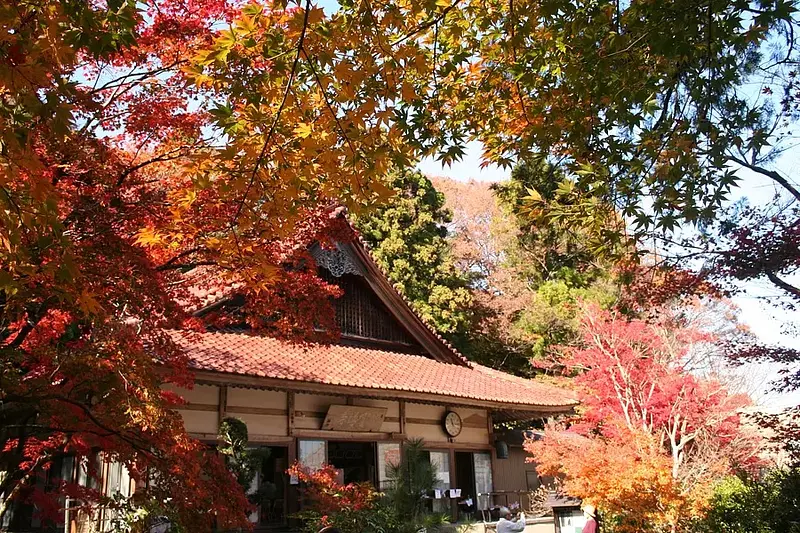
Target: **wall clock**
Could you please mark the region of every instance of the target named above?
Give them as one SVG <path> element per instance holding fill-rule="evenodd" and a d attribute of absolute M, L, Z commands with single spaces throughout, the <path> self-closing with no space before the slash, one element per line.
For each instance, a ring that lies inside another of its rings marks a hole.
<path fill-rule="evenodd" d="M 461 417 L 457 413 L 452 411 L 448 411 L 445 415 L 443 420 L 443 424 L 445 432 L 451 437 L 456 437 L 461 433 L 463 425 Z"/>

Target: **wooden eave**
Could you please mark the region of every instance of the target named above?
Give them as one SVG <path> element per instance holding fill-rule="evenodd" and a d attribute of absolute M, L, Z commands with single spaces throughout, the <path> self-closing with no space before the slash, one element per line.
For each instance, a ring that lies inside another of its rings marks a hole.
<path fill-rule="evenodd" d="M 526 418 L 533 418 L 538 415 L 547 416 L 572 413 L 576 403 L 567 405 L 538 405 L 492 401 L 422 392 L 326 384 L 306 381 L 250 376 L 239 374 L 218 372 L 203 370 L 195 370 L 195 382 L 199 384 L 273 390 L 300 393 L 355 397 L 386 400 L 403 400 L 412 402 L 448 406 L 460 406 L 481 408 L 510 413 L 514 412 Z"/>

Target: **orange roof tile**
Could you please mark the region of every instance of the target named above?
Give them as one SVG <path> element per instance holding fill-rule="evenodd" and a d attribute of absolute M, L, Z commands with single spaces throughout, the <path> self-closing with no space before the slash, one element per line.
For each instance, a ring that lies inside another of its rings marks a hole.
<path fill-rule="evenodd" d="M 577 403 L 569 392 L 552 386 L 514 376 L 476 364 L 469 367 L 441 362 L 422 356 L 361 347 L 340 345 L 296 344 L 272 338 L 229 332 L 195 332 L 175 331 L 170 333 L 177 344 L 185 350 L 193 369 L 257 377 L 369 389 L 403 391 L 505 404 L 512 408 L 540 407 L 569 409 Z"/>

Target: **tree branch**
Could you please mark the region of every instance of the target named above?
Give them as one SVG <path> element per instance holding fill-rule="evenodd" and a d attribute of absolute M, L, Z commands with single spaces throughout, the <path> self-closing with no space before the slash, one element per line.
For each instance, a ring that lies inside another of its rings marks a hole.
<path fill-rule="evenodd" d="M 134 172 L 154 163 L 171 161 L 179 158 L 183 155 L 182 151 L 189 148 L 189 145 L 183 145 L 172 150 L 129 167 L 121 173 L 116 182 L 116 186 L 119 187 L 123 184 L 126 178 Z"/>
<path fill-rule="evenodd" d="M 311 0 L 306 0 L 302 30 L 297 45 L 297 49 L 281 102 L 269 129 L 264 143 L 254 166 L 251 176 L 241 200 L 231 220 L 231 227 L 233 227 L 240 215 L 249 193 L 255 181 L 259 169 L 262 164 L 281 115 L 289 96 L 296 74 L 308 26 L 309 15 L 311 7 Z"/>
<path fill-rule="evenodd" d="M 800 299 L 800 289 L 790 284 L 782 279 L 778 277 L 776 273 L 772 271 L 766 271 L 766 274 L 769 280 L 775 285 L 781 288 L 796 298 Z"/>
<path fill-rule="evenodd" d="M 445 18 L 447 14 L 459 4 L 461 0 L 456 0 L 447 7 L 437 16 L 419 25 L 408 33 L 391 43 L 392 47 L 400 44 L 411 37 L 427 29 L 440 22 Z"/>
<path fill-rule="evenodd" d="M 734 162 L 752 171 L 768 177 L 780 185 L 799 201 L 800 201 L 800 192 L 785 178 L 777 172 L 748 162 L 733 155 L 729 155 L 730 159 Z"/>

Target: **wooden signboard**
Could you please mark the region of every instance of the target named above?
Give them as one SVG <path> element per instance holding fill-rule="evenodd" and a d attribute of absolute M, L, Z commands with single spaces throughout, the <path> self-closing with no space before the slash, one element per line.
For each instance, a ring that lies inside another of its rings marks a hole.
<path fill-rule="evenodd" d="M 322 426 L 322 430 L 337 431 L 366 432 L 379 432 L 382 426 L 387 410 L 386 408 L 367 407 L 343 405 L 331 405 Z"/>

